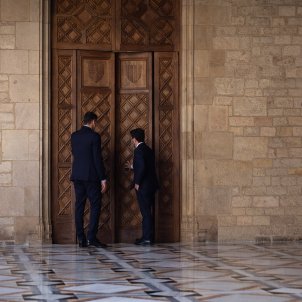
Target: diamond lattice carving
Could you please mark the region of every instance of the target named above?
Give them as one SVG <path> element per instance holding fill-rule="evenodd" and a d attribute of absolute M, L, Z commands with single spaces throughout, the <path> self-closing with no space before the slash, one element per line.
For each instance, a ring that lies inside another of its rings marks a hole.
<path fill-rule="evenodd" d="M 106 49 L 114 49 L 113 42 L 116 35 L 120 36 L 121 48 L 127 49 L 128 45 L 130 49 L 134 49 L 134 46 L 140 46 L 139 50 L 154 50 L 158 47 L 165 50 L 171 50 L 178 46 L 178 41 L 176 38 L 179 24 L 177 8 L 179 7 L 179 0 L 121 0 L 120 23 L 115 21 L 115 10 L 113 9 L 117 1 L 109 0 L 57 0 L 56 20 L 57 36 L 57 43 L 65 48 L 68 44 L 71 50 L 88 44 L 91 46 L 96 45 L 99 50 L 102 46 Z M 115 23 L 120 24 L 120 28 L 114 26 Z"/>
<path fill-rule="evenodd" d="M 78 1 L 79 0 L 57 0 L 57 13 L 61 14 L 72 13 L 73 10 L 77 7 L 76 5 Z"/>
<path fill-rule="evenodd" d="M 109 23 L 107 19 L 100 19 L 97 23 L 93 24 L 90 28 L 87 29 L 87 44 L 103 44 L 110 45 L 112 41 L 111 40 L 111 26 L 110 21 Z"/>
<path fill-rule="evenodd" d="M 159 130 L 160 134 L 159 145 L 159 162 L 160 160 L 159 174 L 161 186 L 161 192 L 160 197 L 161 201 L 159 202 L 160 206 L 165 212 L 169 212 L 172 208 L 173 200 L 167 197 L 173 197 L 173 154 L 172 119 L 172 110 L 168 111 L 160 111 L 160 117 L 159 124 L 160 122 Z"/>
<path fill-rule="evenodd" d="M 72 60 L 70 56 L 59 56 L 58 59 L 58 122 L 58 163 L 71 163 L 70 137 L 72 130 L 72 113 L 70 109 L 62 108 L 59 106 L 66 105 L 71 105 L 72 99 L 71 101 L 72 82 L 71 80 Z"/>
<path fill-rule="evenodd" d="M 57 41 L 59 42 L 72 43 L 81 43 L 81 36 L 82 38 L 81 30 L 78 24 L 74 20 L 73 18 L 69 17 L 59 17 L 57 20 L 57 29 L 58 27 L 57 34 Z"/>
<path fill-rule="evenodd" d="M 59 56 L 58 59 L 58 103 L 59 105 L 64 104 L 71 104 L 71 83 L 72 61 L 70 56 Z"/>
<path fill-rule="evenodd" d="M 111 135 L 110 124 L 111 126 L 110 115 L 111 106 L 110 103 L 110 92 L 105 93 L 95 92 L 86 92 L 86 91 L 82 93 L 82 117 L 86 112 L 91 111 L 96 113 L 98 117 L 98 121 L 96 131 L 101 134 L 102 142 L 102 147 L 103 155 L 105 162 L 108 162 L 110 155 L 110 145 Z"/>
<path fill-rule="evenodd" d="M 173 16 L 174 14 L 174 7 L 175 1 L 169 0 L 150 0 L 149 2 L 150 4 L 150 8 L 151 6 L 153 10 L 158 12 L 158 15 L 163 16 Z"/>
<path fill-rule="evenodd" d="M 112 45 L 112 26 L 113 22 L 112 1 L 108 0 L 95 0 L 75 1 L 60 0 L 58 6 L 56 19 L 57 25 L 57 42 L 70 45 L 71 49 L 84 44 L 103 46 L 107 48 Z"/>
<path fill-rule="evenodd" d="M 161 157 L 165 162 L 172 161 L 172 149 L 173 145 L 172 140 L 172 122 L 171 124 L 172 118 L 172 114 L 171 110 L 167 111 L 160 111 L 159 117 L 160 115 L 159 121 L 161 126 L 160 137 L 161 144 L 160 145 L 160 151 Z"/>
<path fill-rule="evenodd" d="M 154 21 L 154 24 L 150 30 L 150 43 L 153 45 L 164 45 L 173 46 L 173 40 L 174 28 L 172 24 L 167 20 L 163 19 L 158 19 Z"/>
<path fill-rule="evenodd" d="M 107 177 L 110 181 L 111 175 L 111 170 L 110 172 L 112 157 L 110 148 L 111 138 L 112 140 L 111 125 L 110 114 L 112 109 L 110 102 L 111 97 L 111 93 L 109 92 L 104 93 L 99 91 L 83 91 L 81 96 L 82 104 L 81 103 L 82 117 L 85 112 L 91 111 L 97 113 L 98 119 L 97 126 L 95 130 L 101 134 L 102 144 L 102 155 L 104 159 L 104 162 L 107 173 Z M 111 198 L 109 189 L 106 194 L 103 195 L 102 202 L 102 207 L 99 228 L 100 229 L 101 227 L 103 231 L 111 229 L 111 221 L 110 200 Z M 88 223 L 88 217 L 86 217 L 85 222 L 86 228 Z M 88 209 L 86 215 L 88 215 Z"/>
<path fill-rule="evenodd" d="M 172 50 L 174 45 L 175 33 L 176 30 L 175 25 L 177 22 L 175 13 L 175 9 L 178 2 L 170 0 L 155 0 L 151 1 L 137 0 L 123 0 L 121 6 L 121 40 L 122 46 L 131 46 L 135 45 L 140 46 L 154 47 L 159 46 L 165 46 Z"/>
<path fill-rule="evenodd" d="M 112 5 L 110 0 L 90 0 L 89 2 L 88 0 L 86 5 L 89 6 L 90 10 L 90 11 L 94 12 L 94 15 L 101 16 L 111 15 Z"/>
<path fill-rule="evenodd" d="M 58 216 L 64 216 L 68 215 L 69 217 L 72 213 L 71 208 L 71 188 L 70 177 L 71 169 L 69 168 L 59 168 L 58 171 L 58 204 L 59 202 Z"/>
<path fill-rule="evenodd" d="M 59 109 L 58 132 L 58 159 L 59 163 L 71 163 L 71 145 L 70 138 L 72 131 L 72 115 L 71 110 L 61 109 Z"/>
<path fill-rule="evenodd" d="M 173 93 L 172 82 L 174 74 L 173 62 L 171 58 L 164 58 L 160 59 L 160 93 L 160 106 L 166 107 L 167 106 L 173 106 Z"/>
<path fill-rule="evenodd" d="M 118 114 L 118 118 L 120 122 L 120 133 L 118 146 L 119 154 L 119 160 L 118 167 L 124 167 L 127 161 L 131 161 L 133 156 L 133 149 L 131 142 L 130 130 L 139 127 L 145 129 L 146 137 L 146 142 L 148 142 L 148 136 L 147 138 L 149 123 L 148 125 L 149 115 L 149 97 L 145 94 L 121 94 L 120 106 Z M 117 175 L 118 179 L 119 193 L 118 200 L 121 207 L 121 226 L 139 226 L 141 222 L 141 217 L 139 213 L 138 207 L 135 194 L 133 190 L 129 192 L 129 188 L 132 182 L 132 175 L 129 173 L 121 173 Z"/>
<path fill-rule="evenodd" d="M 174 185 L 173 180 L 173 160 L 174 162 L 173 153 L 173 97 L 174 99 L 172 84 L 174 71 L 172 58 L 160 58 L 159 63 L 159 110 L 160 108 L 159 117 L 159 160 L 160 162 L 159 173 L 161 188 L 161 194 L 159 194 L 159 206 L 161 211 L 165 213 L 170 213 L 173 209 L 173 189 Z"/>
<path fill-rule="evenodd" d="M 82 27 L 85 27 L 89 25 L 89 24 L 92 20 L 94 16 L 93 17 L 93 13 L 89 8 L 89 6 L 84 6 L 84 5 L 80 7 L 80 8 L 74 15 L 77 20 L 78 23 L 81 24 Z"/>
<path fill-rule="evenodd" d="M 143 26 L 136 22 L 132 20 L 122 20 L 122 24 L 121 29 L 123 34 L 121 35 L 122 44 L 127 45 L 147 45 L 147 38 L 146 32 L 143 27 Z"/>

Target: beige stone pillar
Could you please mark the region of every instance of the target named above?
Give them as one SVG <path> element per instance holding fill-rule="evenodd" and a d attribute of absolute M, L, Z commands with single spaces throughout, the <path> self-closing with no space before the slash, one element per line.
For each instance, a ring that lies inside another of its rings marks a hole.
<path fill-rule="evenodd" d="M 50 84 L 51 64 L 51 58 L 50 53 L 51 47 L 50 43 L 51 35 L 51 30 L 50 23 L 51 15 L 50 0 L 44 0 L 41 8 L 42 20 L 40 23 L 41 56 L 41 60 L 40 80 L 42 87 L 41 91 L 42 107 L 40 112 L 42 129 L 41 134 L 42 146 L 42 159 L 41 157 L 42 165 L 41 174 L 42 176 L 40 185 L 41 191 L 41 204 L 42 208 L 40 225 L 42 226 L 42 238 L 43 242 L 51 242 L 52 239 L 51 234 L 51 192 L 50 182 L 51 180 L 51 144 L 50 146 L 51 138 L 50 128 L 51 116 L 51 88 Z"/>
<path fill-rule="evenodd" d="M 28 243 L 42 240 L 45 230 L 49 229 L 48 182 L 48 128 L 49 103 L 48 70 L 49 65 L 48 58 L 48 18 L 44 20 L 48 13 L 48 1 L 30 0 L 0 0 L 0 8 L 0 133 L 0 194 L 1 198 L 0 209 L 0 240 L 11 241 L 18 243 Z"/>
<path fill-rule="evenodd" d="M 193 0 L 184 0 L 182 3 L 181 52 L 181 134 L 181 180 L 182 184 L 181 213 L 181 241 L 192 241 L 194 237 L 194 218 L 194 151 L 194 125 L 193 121 L 194 107 L 194 90 L 193 81 L 194 75 L 193 71 L 194 48 L 193 42 L 194 2 Z"/>

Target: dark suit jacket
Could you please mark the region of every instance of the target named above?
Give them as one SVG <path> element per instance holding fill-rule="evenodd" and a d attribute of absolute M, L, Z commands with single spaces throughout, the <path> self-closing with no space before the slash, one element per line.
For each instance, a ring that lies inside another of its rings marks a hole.
<path fill-rule="evenodd" d="M 144 143 L 142 143 L 136 147 L 134 151 L 133 167 L 134 173 L 134 183 L 139 185 L 139 191 L 146 193 L 154 193 L 158 188 L 158 181 L 156 173 L 155 158 L 153 150 Z"/>
<path fill-rule="evenodd" d="M 101 139 L 100 135 L 87 126 L 83 126 L 81 129 L 71 134 L 71 144 L 73 159 L 71 178 L 72 181 L 78 180 L 85 181 L 95 181 L 100 182 L 106 179 L 105 170 L 102 156 L 101 151 Z"/>

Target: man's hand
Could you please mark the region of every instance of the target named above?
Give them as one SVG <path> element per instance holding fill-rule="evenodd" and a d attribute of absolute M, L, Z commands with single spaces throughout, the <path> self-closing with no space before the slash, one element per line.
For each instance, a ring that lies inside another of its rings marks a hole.
<path fill-rule="evenodd" d="M 101 193 L 105 193 L 107 191 L 108 185 L 106 180 L 102 180 L 101 183 Z"/>
<path fill-rule="evenodd" d="M 133 167 L 130 161 L 127 161 L 125 164 L 124 168 L 126 169 L 124 170 L 129 170 L 133 169 Z"/>
<path fill-rule="evenodd" d="M 138 191 L 139 189 L 139 185 L 137 184 L 135 184 L 135 190 Z"/>

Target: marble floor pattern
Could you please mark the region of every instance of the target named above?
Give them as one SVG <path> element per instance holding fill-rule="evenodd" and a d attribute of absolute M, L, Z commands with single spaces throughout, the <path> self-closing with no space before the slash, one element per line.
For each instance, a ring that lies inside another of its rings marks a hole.
<path fill-rule="evenodd" d="M 94 248 L 80 248 L 75 245 L 37 245 L 23 246 L 1 243 L 0 248 L 0 301 L 72 301 L 117 302 L 180 301 L 239 302 L 285 302 L 302 301 L 302 243 L 264 245 L 244 244 L 238 245 L 198 244 L 157 244 L 150 247 L 142 247 L 129 244 L 112 244 L 108 249 Z"/>

